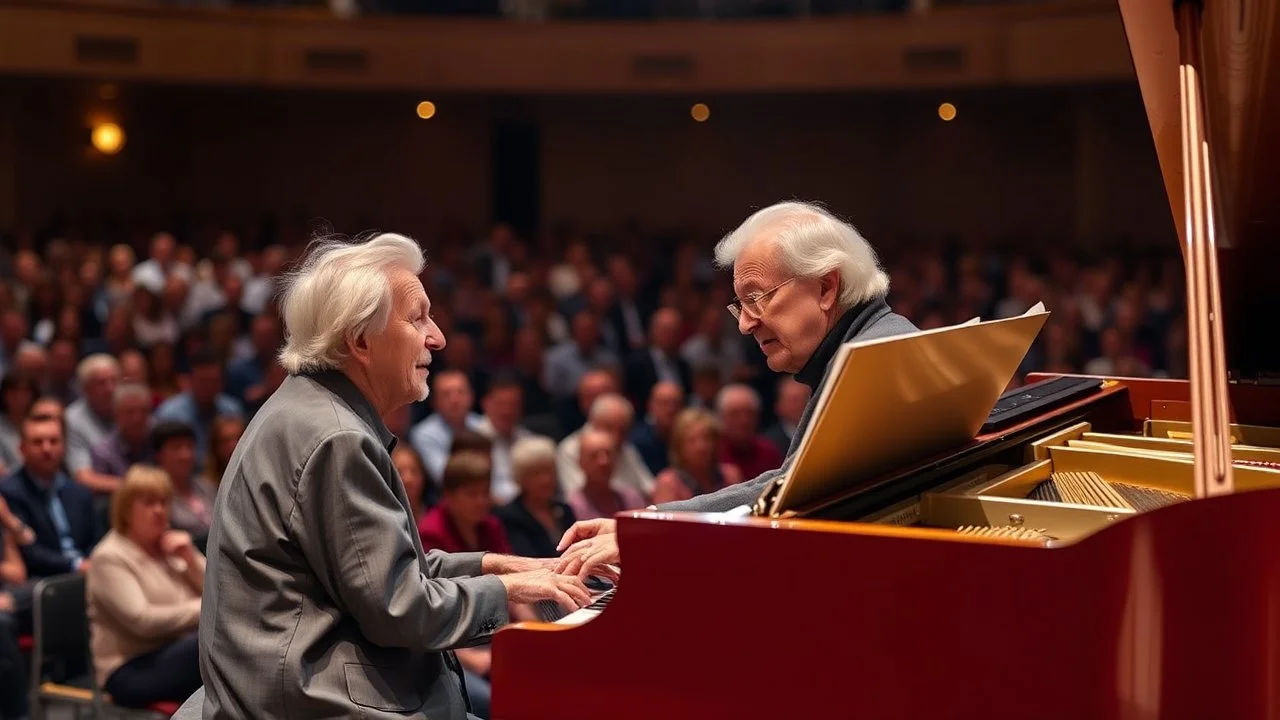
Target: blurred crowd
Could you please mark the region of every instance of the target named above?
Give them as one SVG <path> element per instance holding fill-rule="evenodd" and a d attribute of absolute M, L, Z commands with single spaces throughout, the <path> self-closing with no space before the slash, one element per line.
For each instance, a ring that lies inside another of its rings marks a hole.
<path fill-rule="evenodd" d="M 31 631 L 29 586 L 39 577 L 86 573 L 98 682 L 134 705 L 179 692 L 192 679 L 200 590 L 195 578 L 221 476 L 248 420 L 285 378 L 275 356 L 283 337 L 274 294 L 278 279 L 305 248 L 305 236 L 217 231 L 151 232 L 99 241 L 97 232 L 63 228 L 58 233 L 8 235 L 0 256 L 0 667 L 0 697 L 13 698 L 26 677 L 6 655 L 6 642 Z M 733 294 L 730 274 L 710 262 L 714 236 L 695 239 L 629 228 L 606 236 L 582 233 L 565 224 L 529 240 L 501 223 L 474 237 L 454 230 L 423 239 L 430 262 L 422 278 L 448 343 L 431 365 L 431 397 L 384 419 L 400 440 L 394 452 L 424 547 L 554 556 L 558 537 L 572 522 L 708 492 L 780 466 L 809 393 L 807 386 L 770 372 L 752 339 L 741 335 L 726 306 Z M 922 328 L 1018 314 L 1043 301 L 1053 315 L 1020 371 L 1185 377 L 1187 361 L 1182 266 L 1178 256 L 1115 251 L 1092 258 L 1056 248 L 1009 252 L 969 242 L 925 243 L 872 237 L 891 279 L 890 305 Z M 460 653 L 478 715 L 487 707 L 488 649 Z M 24 711 L 0 706 L 0 719 Z"/>

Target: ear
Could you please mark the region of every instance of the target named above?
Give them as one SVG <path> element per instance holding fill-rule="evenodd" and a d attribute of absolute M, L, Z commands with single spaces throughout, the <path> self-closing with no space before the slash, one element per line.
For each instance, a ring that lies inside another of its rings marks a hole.
<path fill-rule="evenodd" d="M 361 334 L 348 336 L 346 342 L 348 352 L 352 358 L 362 365 L 368 366 L 371 360 L 371 351 L 369 346 L 367 334 L 361 333 Z"/>
<path fill-rule="evenodd" d="M 840 292 L 841 279 L 840 274 L 838 269 L 833 269 L 819 277 L 820 289 L 819 303 L 822 310 L 826 311 L 832 309 L 837 304 Z"/>

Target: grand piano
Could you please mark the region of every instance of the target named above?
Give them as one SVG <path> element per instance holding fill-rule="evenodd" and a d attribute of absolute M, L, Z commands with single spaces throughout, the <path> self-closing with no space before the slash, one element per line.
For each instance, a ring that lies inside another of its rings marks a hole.
<path fill-rule="evenodd" d="M 1077 719 L 1243 719 L 1280 717 L 1280 384 L 1267 371 L 1276 369 L 1280 222 L 1280 0 L 1119 0 L 1122 16 L 1187 266 L 1191 367 L 1190 380 L 1106 378 L 955 448 L 780 516 L 727 517 L 638 511 L 618 517 L 623 573 L 615 592 L 572 622 L 516 624 L 493 638 L 493 716 L 502 720 L 561 718 L 1021 717 Z"/>

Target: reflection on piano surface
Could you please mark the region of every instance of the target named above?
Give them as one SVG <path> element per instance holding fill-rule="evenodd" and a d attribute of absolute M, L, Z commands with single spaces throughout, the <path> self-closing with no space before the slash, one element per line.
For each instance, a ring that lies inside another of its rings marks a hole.
<path fill-rule="evenodd" d="M 964 448 L 913 463 L 779 517 L 740 518 L 647 512 L 624 513 L 617 524 L 624 571 L 616 592 L 572 622 L 528 623 L 503 629 L 494 637 L 493 716 L 504 720 L 577 717 L 884 718 L 1025 716 L 1068 720 L 1280 718 L 1280 387 L 1267 372 L 1280 368 L 1275 319 L 1280 313 L 1274 279 L 1280 198 L 1280 0 L 1205 0 L 1201 8 L 1155 0 L 1119 0 L 1163 174 L 1184 243 L 1205 229 L 1181 223 L 1190 205 L 1184 206 L 1182 134 L 1189 116 L 1180 117 L 1179 92 L 1202 81 L 1209 119 L 1201 166 L 1217 161 L 1219 173 L 1205 173 L 1222 208 L 1214 217 L 1223 264 L 1228 361 L 1237 372 L 1225 393 L 1230 426 L 1203 413 L 1208 362 L 1189 381 L 1113 379 L 987 428 Z M 1204 497 L 1205 431 L 1213 434 L 1234 493 Z M 1202 254 L 1187 253 L 1191 273 L 1206 272 Z"/>

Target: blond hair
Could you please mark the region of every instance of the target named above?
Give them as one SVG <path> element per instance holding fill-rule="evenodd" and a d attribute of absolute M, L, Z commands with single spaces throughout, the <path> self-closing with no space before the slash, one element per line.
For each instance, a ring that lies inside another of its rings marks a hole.
<path fill-rule="evenodd" d="M 167 473 L 155 466 L 137 464 L 130 467 L 124 477 L 121 485 L 114 493 L 111 500 L 111 527 L 116 533 L 127 535 L 129 528 L 129 521 L 135 501 L 140 497 L 158 497 L 166 502 L 173 497 L 174 491 Z"/>
<path fill-rule="evenodd" d="M 678 467 L 682 465 L 682 454 L 686 440 L 691 433 L 704 427 L 709 428 L 713 434 L 713 443 L 717 441 L 720 433 L 720 424 L 718 418 L 711 412 L 703 408 L 685 408 L 678 413 L 673 423 L 668 451 L 670 464 Z"/>

